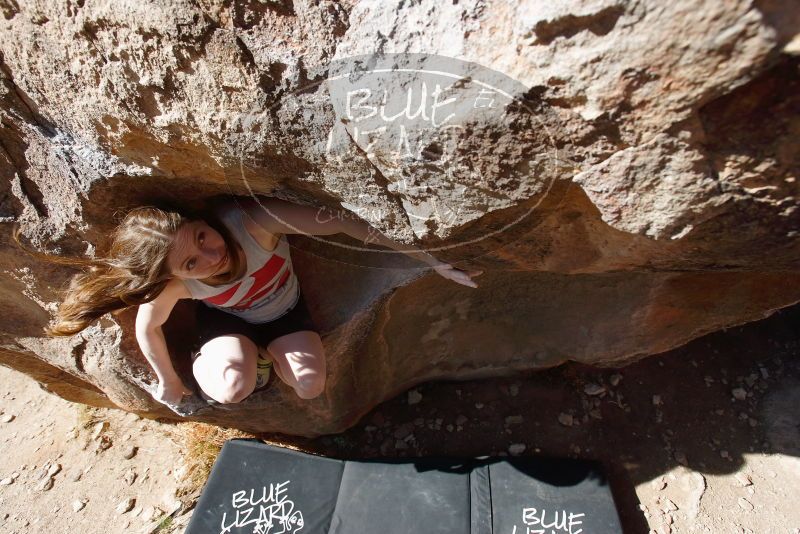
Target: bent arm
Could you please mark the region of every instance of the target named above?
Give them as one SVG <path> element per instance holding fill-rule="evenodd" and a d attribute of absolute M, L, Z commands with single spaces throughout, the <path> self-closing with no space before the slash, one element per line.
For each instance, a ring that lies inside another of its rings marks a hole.
<path fill-rule="evenodd" d="M 167 347 L 166 341 L 161 326 L 156 326 L 140 332 L 137 328 L 137 340 L 144 355 L 157 375 L 159 382 L 176 382 L 180 379 L 174 369 Z"/>
<path fill-rule="evenodd" d="M 180 380 L 173 367 L 162 328 L 179 298 L 187 298 L 188 294 L 183 283 L 178 280 L 172 280 L 158 296 L 153 301 L 139 306 L 136 321 L 136 338 L 145 357 L 153 368 L 158 378 L 161 383 L 174 383 Z"/>

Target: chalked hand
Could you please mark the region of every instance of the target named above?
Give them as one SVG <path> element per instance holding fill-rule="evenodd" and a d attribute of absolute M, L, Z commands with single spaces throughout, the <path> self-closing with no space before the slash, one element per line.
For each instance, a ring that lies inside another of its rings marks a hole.
<path fill-rule="evenodd" d="M 189 395 L 193 392 L 178 378 L 171 380 L 159 381 L 158 385 L 153 395 L 154 399 L 164 404 L 171 405 L 175 405 L 180 403 L 184 395 Z"/>
<path fill-rule="evenodd" d="M 449 279 L 457 283 L 471 287 L 476 288 L 479 286 L 471 279 L 483 273 L 484 272 L 480 270 L 466 271 L 458 269 L 447 263 L 443 263 L 432 267 L 436 272 L 445 278 Z"/>

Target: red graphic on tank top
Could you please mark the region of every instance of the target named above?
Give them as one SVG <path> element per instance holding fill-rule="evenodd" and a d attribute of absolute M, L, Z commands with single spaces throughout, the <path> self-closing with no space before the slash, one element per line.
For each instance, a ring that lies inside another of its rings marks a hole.
<path fill-rule="evenodd" d="M 253 282 L 246 294 L 237 302 L 228 307 L 235 309 L 246 309 L 250 307 L 253 302 L 262 297 L 267 295 L 270 291 L 278 289 L 284 285 L 291 272 L 291 266 L 287 268 L 279 280 L 267 285 L 270 281 L 274 280 L 277 275 L 285 263 L 285 259 L 275 254 L 269 259 L 265 265 L 251 274 L 248 279 L 252 278 Z M 203 299 L 204 301 L 222 307 L 239 289 L 244 281 L 238 283 L 225 291 L 217 295 Z"/>

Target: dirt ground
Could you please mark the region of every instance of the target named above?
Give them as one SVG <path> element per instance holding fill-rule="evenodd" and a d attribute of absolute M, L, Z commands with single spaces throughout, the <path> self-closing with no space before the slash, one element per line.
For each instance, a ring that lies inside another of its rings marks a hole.
<path fill-rule="evenodd" d="M 95 409 L 66 401 L 42 390 L 35 381 L 15 371 L 0 366 L 0 533 L 83 533 L 150 532 L 168 512 L 172 512 L 180 505 L 175 494 L 181 473 L 181 456 L 177 446 L 169 437 L 174 425 L 166 425 L 117 410 Z"/>
<path fill-rule="evenodd" d="M 311 441 L 272 436 L 274 440 L 338 458 L 376 457 L 504 455 L 525 445 L 522 454 L 592 459 L 602 462 L 608 474 L 626 533 L 800 533 L 800 422 L 800 306 L 795 305 L 761 321 L 704 336 L 680 348 L 618 369 L 602 369 L 570 364 L 521 378 L 470 382 L 424 384 L 379 406 L 348 432 Z"/>
<path fill-rule="evenodd" d="M 347 433 L 310 440 L 276 435 L 262 437 L 271 441 L 338 458 L 505 455 L 522 449 L 521 454 L 594 459 L 604 464 L 626 533 L 800 533 L 800 396 L 800 305 L 755 323 L 704 336 L 683 347 L 618 369 L 600 369 L 574 364 L 511 379 L 424 384 L 379 406 Z M 147 421 L 113 410 L 86 410 L 47 394 L 26 378 L 0 367 L 0 419 L 13 414 L 12 421 L 0 423 L 0 483 L 14 477 L 12 484 L 0 485 L 0 533 L 57 532 L 106 533 L 158 531 L 159 519 L 178 506 L 175 494 L 183 464 L 178 446 L 171 440 L 176 426 Z M 189 513 L 180 515 L 160 532 L 182 531 Z M 136 499 L 130 512 L 116 508 L 128 498 Z M 48 477 L 47 467 L 58 462 L 62 469 Z M 130 470 L 138 474 L 130 485 L 125 478 Z M 85 507 L 75 512 L 73 504 L 84 499 Z M 41 489 L 48 478 L 54 479 L 51 489 Z M 137 446 L 134 457 L 124 458 Z"/>

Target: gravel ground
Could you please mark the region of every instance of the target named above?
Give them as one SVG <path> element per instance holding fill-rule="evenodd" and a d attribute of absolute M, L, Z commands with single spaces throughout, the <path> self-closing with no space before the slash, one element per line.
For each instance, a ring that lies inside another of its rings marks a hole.
<path fill-rule="evenodd" d="M 334 457 L 404 457 L 424 455 L 465 457 L 514 454 L 595 459 L 605 465 L 626 533 L 800 533 L 800 401 L 800 306 L 794 306 L 758 322 L 704 336 L 682 347 L 618 369 L 600 369 L 572 363 L 522 378 L 456 383 L 428 383 L 418 387 L 379 406 L 352 429 L 344 434 L 311 440 L 272 436 L 273 440 Z"/>
<path fill-rule="evenodd" d="M 151 421 L 118 410 L 94 409 L 69 402 L 46 392 L 25 375 L 0 366 L 0 443 L 2 447 L 0 458 L 0 533 L 82 533 L 151 532 L 160 519 L 181 505 L 175 495 L 180 475 L 180 456 L 178 448 L 168 435 L 175 427 Z M 160 532 L 170 532 L 175 528 L 165 528 Z"/>
<path fill-rule="evenodd" d="M 574 364 L 511 379 L 423 384 L 377 407 L 346 433 L 311 440 L 279 435 L 261 436 L 268 441 L 338 458 L 435 456 L 534 455 L 595 459 L 605 466 L 626 533 L 800 533 L 800 364 L 800 305 L 755 323 L 704 336 L 683 347 L 618 369 L 601 369 Z M 154 532 L 162 517 L 180 505 L 175 496 L 182 465 L 179 449 L 171 439 L 176 427 L 112 410 L 88 410 L 48 394 L 24 376 L 0 367 L 0 532 L 79 532 L 83 533 Z M 190 515 L 182 514 L 161 532 L 182 531 Z"/>

